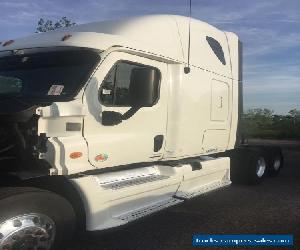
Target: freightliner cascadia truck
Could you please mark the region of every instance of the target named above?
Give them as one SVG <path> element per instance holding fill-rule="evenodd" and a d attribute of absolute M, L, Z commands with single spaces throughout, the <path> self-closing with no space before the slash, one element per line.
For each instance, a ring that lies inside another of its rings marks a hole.
<path fill-rule="evenodd" d="M 206 23 L 185 17 L 168 15 L 149 15 L 114 21 L 108 21 L 85 24 L 13 40 L 1 41 L 0 49 L 0 249 L 58 249 L 75 230 L 95 231 L 117 227 L 177 204 L 191 198 L 229 185 L 233 182 L 252 184 L 258 183 L 267 175 L 276 176 L 284 163 L 280 148 L 244 145 L 240 141 L 240 122 L 242 111 L 242 44 L 234 33 L 224 32 Z"/>

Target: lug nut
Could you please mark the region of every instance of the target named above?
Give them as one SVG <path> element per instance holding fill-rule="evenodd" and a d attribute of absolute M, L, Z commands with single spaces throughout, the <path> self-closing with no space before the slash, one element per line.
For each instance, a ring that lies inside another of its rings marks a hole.
<path fill-rule="evenodd" d="M 39 222 L 39 218 L 38 217 L 34 217 L 33 220 L 34 224 L 38 224 Z"/>
<path fill-rule="evenodd" d="M 13 235 L 12 238 L 14 241 L 17 241 L 21 238 L 19 236 L 15 235 Z"/>
<path fill-rule="evenodd" d="M 16 227 L 21 227 L 22 226 L 22 222 L 19 220 L 14 220 L 13 222 L 13 226 Z"/>

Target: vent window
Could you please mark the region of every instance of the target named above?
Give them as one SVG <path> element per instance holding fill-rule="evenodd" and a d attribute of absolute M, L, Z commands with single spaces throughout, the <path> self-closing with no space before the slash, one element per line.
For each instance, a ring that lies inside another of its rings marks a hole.
<path fill-rule="evenodd" d="M 215 39 L 211 37 L 207 36 L 206 39 L 212 50 L 217 57 L 223 65 L 226 65 L 225 56 L 224 57 L 224 52 L 220 43 Z"/>

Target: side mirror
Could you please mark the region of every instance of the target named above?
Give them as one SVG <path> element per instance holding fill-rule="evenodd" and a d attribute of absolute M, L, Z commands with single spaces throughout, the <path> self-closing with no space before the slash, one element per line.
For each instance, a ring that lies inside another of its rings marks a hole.
<path fill-rule="evenodd" d="M 103 111 L 102 114 L 102 125 L 107 126 L 111 126 L 120 124 L 122 121 L 122 114 L 117 112 L 111 111 Z"/>
<path fill-rule="evenodd" d="M 129 89 L 130 105 L 133 107 L 150 107 L 154 105 L 158 99 L 159 91 L 160 74 L 158 70 L 150 68 L 134 68 L 131 73 L 130 85 Z"/>

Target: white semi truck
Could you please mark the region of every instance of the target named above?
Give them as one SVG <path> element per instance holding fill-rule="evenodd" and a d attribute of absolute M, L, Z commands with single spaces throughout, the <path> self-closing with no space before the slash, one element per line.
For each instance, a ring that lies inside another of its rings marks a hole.
<path fill-rule="evenodd" d="M 91 23 L 14 40 L 3 41 L 0 46 L 0 209 L 0 249 L 58 249 L 75 230 L 94 231 L 117 227 L 204 193 L 227 186 L 232 182 L 256 184 L 267 174 L 276 176 L 283 164 L 281 150 L 275 147 L 249 146 L 240 144 L 239 127 L 242 110 L 242 46 L 236 34 L 222 31 L 206 23 L 185 17 L 166 15 L 156 15 L 130 18 L 123 20 Z"/>

